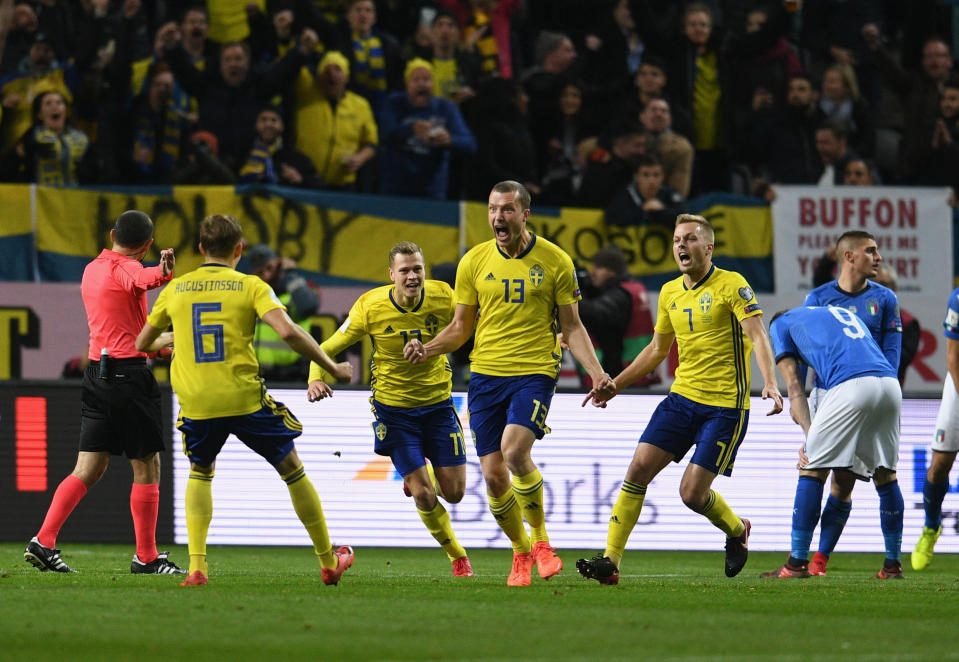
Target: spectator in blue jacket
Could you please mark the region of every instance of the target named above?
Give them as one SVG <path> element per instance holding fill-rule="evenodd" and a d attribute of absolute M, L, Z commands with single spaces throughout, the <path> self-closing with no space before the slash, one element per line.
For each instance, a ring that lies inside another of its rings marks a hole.
<path fill-rule="evenodd" d="M 434 96 L 433 66 L 424 59 L 415 58 L 407 64 L 404 74 L 407 92 L 395 92 L 388 97 L 380 122 L 380 135 L 382 147 L 381 192 L 385 194 L 446 199 L 451 153 L 474 154 L 477 148 L 475 139 L 454 103 Z"/>

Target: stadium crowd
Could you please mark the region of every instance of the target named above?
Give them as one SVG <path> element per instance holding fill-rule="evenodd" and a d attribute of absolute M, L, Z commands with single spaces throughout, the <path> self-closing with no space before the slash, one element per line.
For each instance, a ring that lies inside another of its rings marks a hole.
<path fill-rule="evenodd" d="M 59 185 L 82 184 L 141 185 L 258 183 L 436 198 L 484 200 L 494 182 L 511 179 L 525 183 L 539 204 L 602 207 L 616 224 L 654 223 L 663 210 L 681 210 L 684 198 L 718 190 L 763 195 L 776 183 L 828 185 L 857 182 L 844 171 L 850 161 L 867 170 L 872 183 L 955 186 L 959 171 L 959 82 L 953 77 L 952 34 L 936 31 L 954 24 L 950 4 L 926 0 L 907 3 L 872 0 L 708 0 L 701 2 L 662 0 L 206 0 L 1 0 L 0 5 L 0 180 Z"/>

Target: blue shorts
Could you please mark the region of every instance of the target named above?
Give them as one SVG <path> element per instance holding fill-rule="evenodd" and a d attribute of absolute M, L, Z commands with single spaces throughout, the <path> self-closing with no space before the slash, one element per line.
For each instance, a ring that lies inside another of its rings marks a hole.
<path fill-rule="evenodd" d="M 673 453 L 676 463 L 683 458 L 692 445 L 696 445 L 696 449 L 690 461 L 715 473 L 727 476 L 731 475 L 735 458 L 748 426 L 749 410 L 705 405 L 670 392 L 665 399 L 658 405 L 640 439 L 639 443 L 648 443 Z"/>
<path fill-rule="evenodd" d="M 274 466 L 280 463 L 294 448 L 293 440 L 302 433 L 302 425 L 283 404 L 266 394 L 263 407 L 258 411 L 244 415 L 195 420 L 180 416 L 177 422 L 177 428 L 182 434 L 185 453 L 192 463 L 205 467 L 211 465 L 220 451 L 228 436 L 232 433 L 247 446 Z"/>
<path fill-rule="evenodd" d="M 386 405 L 371 399 L 375 419 L 372 424 L 374 435 L 374 452 L 380 455 L 389 456 L 400 475 L 405 476 L 424 466 L 428 457 L 434 467 L 460 466 L 466 463 L 465 441 L 461 425 L 451 399 L 437 404 L 420 407 L 405 408 Z"/>
<path fill-rule="evenodd" d="M 557 379 L 543 375 L 505 376 L 492 376 L 476 373 L 471 373 L 468 391 L 468 406 L 471 429 L 478 457 L 500 450 L 503 433 L 507 424 L 521 425 L 531 430 L 538 440 L 551 430 L 545 423 Z"/>

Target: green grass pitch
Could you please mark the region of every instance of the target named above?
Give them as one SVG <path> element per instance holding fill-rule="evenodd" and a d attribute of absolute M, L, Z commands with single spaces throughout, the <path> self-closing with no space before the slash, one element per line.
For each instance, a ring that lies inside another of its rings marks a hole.
<path fill-rule="evenodd" d="M 141 662 L 285 660 L 384 660 L 559 661 L 730 660 L 824 661 L 959 660 L 954 630 L 959 616 L 959 555 L 937 555 L 928 570 L 912 573 L 905 554 L 906 580 L 882 581 L 871 578 L 881 563 L 881 554 L 835 553 L 827 576 L 802 580 L 759 580 L 758 574 L 782 564 L 786 554 L 754 553 L 740 576 L 729 580 L 723 575 L 723 552 L 627 552 L 619 586 L 606 588 L 577 576 L 575 559 L 594 552 L 559 550 L 566 568 L 547 583 L 534 574 L 531 587 L 510 588 L 505 585 L 511 558 L 507 550 L 473 550 L 470 555 L 477 577 L 453 580 L 445 555 L 434 549 L 358 548 L 355 564 L 336 587 L 323 586 L 312 549 L 283 547 L 210 547 L 211 582 L 207 587 L 180 588 L 181 577 L 129 575 L 132 546 L 62 543 L 64 560 L 81 574 L 40 573 L 22 561 L 23 543 L 0 543 L 0 661 L 97 660 Z M 185 565 L 188 556 L 184 547 L 171 547 L 171 558 Z"/>

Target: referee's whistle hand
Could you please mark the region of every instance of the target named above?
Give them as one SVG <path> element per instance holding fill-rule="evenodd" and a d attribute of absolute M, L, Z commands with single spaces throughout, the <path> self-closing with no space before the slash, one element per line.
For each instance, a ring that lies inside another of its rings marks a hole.
<path fill-rule="evenodd" d="M 175 264 L 174 248 L 169 248 L 161 251 L 160 254 L 160 263 L 162 267 L 162 271 L 164 275 L 168 275 L 173 272 Z"/>

